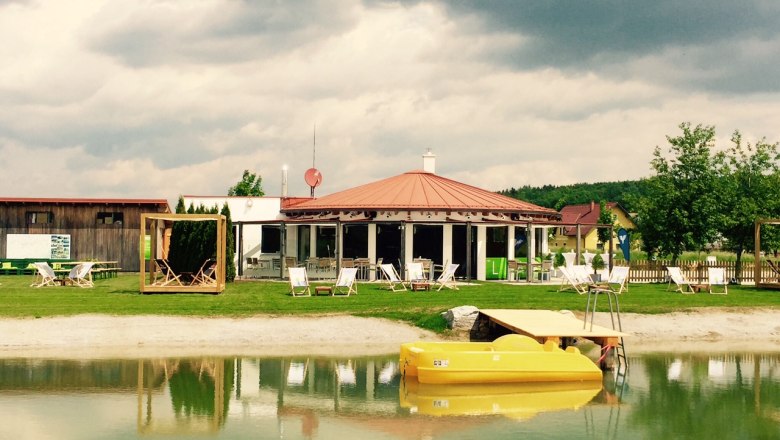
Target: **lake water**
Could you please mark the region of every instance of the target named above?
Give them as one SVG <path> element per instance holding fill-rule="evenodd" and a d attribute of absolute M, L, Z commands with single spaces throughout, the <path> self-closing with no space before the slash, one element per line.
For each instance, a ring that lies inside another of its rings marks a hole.
<path fill-rule="evenodd" d="M 576 439 L 675 439 L 679 438 L 724 439 L 780 439 L 780 354 L 679 355 L 631 356 L 625 377 L 608 371 L 602 383 L 576 385 L 430 386 L 404 381 L 399 373 L 397 356 L 350 358 L 217 358 L 118 360 L 0 360 L 0 439 L 111 439 L 208 437 L 223 439 L 501 439 L 505 438 Z"/>

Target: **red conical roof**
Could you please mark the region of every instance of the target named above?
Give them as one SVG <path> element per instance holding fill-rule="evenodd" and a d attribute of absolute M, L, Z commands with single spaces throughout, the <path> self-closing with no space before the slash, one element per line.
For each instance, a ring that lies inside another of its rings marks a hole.
<path fill-rule="evenodd" d="M 420 170 L 416 170 L 304 202 L 283 210 L 283 212 L 302 212 L 348 210 L 366 211 L 389 210 L 478 211 L 503 212 L 512 212 L 525 214 L 558 215 L 556 211 L 472 186 Z"/>

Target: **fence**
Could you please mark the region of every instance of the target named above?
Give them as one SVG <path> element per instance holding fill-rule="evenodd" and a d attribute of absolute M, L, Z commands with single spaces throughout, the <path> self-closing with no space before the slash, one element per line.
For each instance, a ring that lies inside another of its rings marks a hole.
<path fill-rule="evenodd" d="M 726 279 L 736 278 L 736 261 L 719 261 L 711 263 L 695 260 L 678 260 L 674 266 L 680 267 L 687 279 L 696 283 L 707 283 L 707 267 L 725 268 Z M 641 260 L 630 262 L 630 282 L 664 282 L 668 280 L 667 266 L 673 266 L 672 260 L 659 260 L 653 261 Z M 742 261 L 739 283 L 754 283 L 754 265 L 753 261 L 748 262 Z M 761 272 L 763 280 L 776 279 L 776 275 L 765 261 L 761 261 Z"/>

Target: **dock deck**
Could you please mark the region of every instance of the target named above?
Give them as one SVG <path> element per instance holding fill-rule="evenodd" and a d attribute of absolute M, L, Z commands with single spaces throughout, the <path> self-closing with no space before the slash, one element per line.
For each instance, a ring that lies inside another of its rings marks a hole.
<path fill-rule="evenodd" d="M 544 310 L 498 309 L 486 309 L 479 312 L 488 317 L 491 321 L 516 333 L 529 336 L 542 343 L 548 340 L 560 342 L 562 338 L 583 338 L 591 340 L 601 346 L 610 345 L 617 345 L 619 338 L 630 336 L 629 334 L 601 326 L 593 325 L 591 330 L 590 323 L 583 329 L 583 320 L 556 311 Z"/>

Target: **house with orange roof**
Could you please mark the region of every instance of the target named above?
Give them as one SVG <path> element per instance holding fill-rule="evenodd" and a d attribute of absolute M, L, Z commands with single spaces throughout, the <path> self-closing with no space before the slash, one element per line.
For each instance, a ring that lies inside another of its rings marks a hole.
<path fill-rule="evenodd" d="M 240 258 L 239 275 L 257 263 L 283 278 L 287 261 L 299 264 L 316 259 L 332 259 L 337 265 L 344 259 L 362 259 L 374 265 L 380 261 L 393 264 L 400 270 L 415 259 L 426 259 L 437 265 L 459 263 L 457 277 L 482 280 L 505 276 L 506 261 L 522 256 L 548 254 L 547 231 L 551 224 L 560 220 L 560 214 L 554 210 L 505 196 L 435 174 L 435 155 L 429 152 L 423 156 L 423 169 L 415 170 L 317 198 L 272 198 L 267 202 L 280 208 L 245 216 L 240 213 L 258 202 L 259 198 L 223 198 L 241 206 L 237 212 L 231 205 L 231 215 L 236 226 L 237 254 Z M 187 196 L 184 203 L 198 202 L 203 199 L 196 196 Z"/>
<path fill-rule="evenodd" d="M 592 201 L 590 203 L 564 206 L 560 211 L 562 223 L 567 225 L 555 229 L 555 234 L 551 240 L 550 247 L 555 250 L 562 249 L 568 250 L 577 249 L 577 227 L 572 225 L 580 224 L 580 236 L 579 249 L 585 249 L 593 251 L 598 250 L 602 251 L 607 244 L 599 243 L 597 229 L 594 225 L 598 223 L 601 212 L 599 203 Z M 615 229 L 612 234 L 616 234 L 618 228 L 634 229 L 636 226 L 629 213 L 617 202 L 606 202 L 605 206 L 615 217 Z M 619 251 L 619 245 L 615 235 L 613 239 L 614 252 Z"/>

